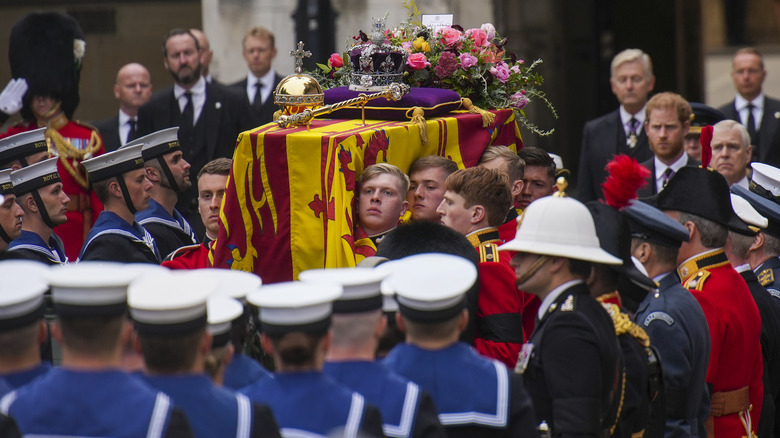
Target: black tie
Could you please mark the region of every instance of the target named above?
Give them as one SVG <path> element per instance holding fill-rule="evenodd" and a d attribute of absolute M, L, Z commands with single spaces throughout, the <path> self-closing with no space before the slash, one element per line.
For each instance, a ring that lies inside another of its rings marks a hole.
<path fill-rule="evenodd" d="M 192 99 L 192 94 L 189 92 L 185 92 L 184 95 L 187 100 L 187 102 L 182 112 L 182 123 L 183 127 L 192 128 L 194 123 L 194 111 Z"/>
<path fill-rule="evenodd" d="M 755 119 L 753 113 L 754 106 L 751 102 L 747 106 L 748 113 L 747 122 L 747 129 L 752 145 L 756 145 L 756 134 L 757 134 L 755 126 Z"/>
<path fill-rule="evenodd" d="M 129 128 L 125 143 L 128 143 L 135 138 L 137 121 L 135 119 L 131 119 L 126 123 L 128 123 L 130 127 Z"/>
<path fill-rule="evenodd" d="M 256 82 L 255 85 L 255 94 L 252 106 L 254 111 L 258 114 L 262 105 L 262 95 L 261 93 L 262 85 L 260 82 Z"/>

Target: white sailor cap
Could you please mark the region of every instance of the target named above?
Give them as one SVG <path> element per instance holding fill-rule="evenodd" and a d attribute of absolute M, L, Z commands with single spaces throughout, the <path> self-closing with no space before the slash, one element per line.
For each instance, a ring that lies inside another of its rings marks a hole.
<path fill-rule="evenodd" d="M 426 253 L 411 256 L 381 265 L 378 269 L 382 268 L 392 270 L 388 280 L 390 287 L 395 290 L 400 311 L 403 316 L 417 322 L 430 323 L 441 322 L 455 317 L 465 306 L 467 293 L 477 280 L 477 268 L 472 262 L 462 257 L 446 254 Z"/>
<path fill-rule="evenodd" d="M 556 166 L 556 169 L 561 170 L 559 169 L 564 169 L 563 160 L 561 156 L 553 153 L 548 153 L 548 154 L 553 160 Z"/>
<path fill-rule="evenodd" d="M 176 335 L 194 332 L 207 326 L 207 297 L 215 292 L 218 286 L 216 280 L 192 275 L 187 271 L 179 271 L 156 274 L 141 277 L 131 283 L 128 292 L 128 304 L 135 329 L 141 335 Z"/>
<path fill-rule="evenodd" d="M 10 176 L 15 194 L 22 195 L 30 192 L 36 189 L 56 183 L 61 181 L 57 168 L 58 157 L 53 157 L 47 159 L 11 172 Z"/>
<path fill-rule="evenodd" d="M 127 311 L 127 293 L 128 285 L 139 275 L 136 271 L 127 269 L 121 263 L 91 262 L 81 262 L 76 264 L 60 265 L 50 269 L 47 278 L 52 294 L 52 298 L 56 314 L 62 317 L 76 317 L 120 316 Z"/>
<path fill-rule="evenodd" d="M 0 140 L 0 166 L 4 166 L 16 160 L 44 151 L 48 151 L 48 147 L 45 135 L 46 128 L 41 128 L 30 131 L 28 131 L 13 135 Z"/>
<path fill-rule="evenodd" d="M 237 300 L 228 296 L 216 294 L 208 297 L 207 305 L 208 323 L 207 331 L 213 336 L 212 341 L 212 348 L 218 348 L 227 345 L 230 341 L 232 322 L 243 315 L 244 311 L 243 305 Z"/>
<path fill-rule="evenodd" d="M 259 307 L 259 318 L 262 324 L 262 330 L 271 335 L 281 335 L 292 332 L 299 331 L 313 332 L 326 330 L 330 327 L 333 301 L 339 298 L 342 293 L 342 287 L 332 283 L 316 284 L 298 281 L 279 283 L 265 286 L 247 296 L 249 303 Z"/>
<path fill-rule="evenodd" d="M 381 286 L 381 290 L 383 301 L 382 306 L 383 312 L 388 313 L 396 313 L 399 309 L 398 304 L 395 297 L 395 291 L 390 283 L 389 279 L 385 278 L 382 282 Z"/>
<path fill-rule="evenodd" d="M 199 269 L 190 271 L 190 275 L 200 278 L 212 278 L 216 280 L 218 284 L 218 288 L 215 294 L 228 296 L 238 300 L 245 305 L 247 295 L 261 287 L 262 281 L 258 275 L 244 271 L 228 269 L 212 268 L 207 269 Z"/>
<path fill-rule="evenodd" d="M 180 127 L 172 127 L 157 131 L 134 140 L 132 143 L 143 143 L 142 154 L 145 161 L 162 156 L 181 149 L 177 134 Z"/>
<path fill-rule="evenodd" d="M 104 180 L 112 177 L 119 176 L 129 171 L 141 168 L 145 165 L 142 156 L 143 143 L 139 143 L 124 146 L 116 150 L 81 162 L 87 171 L 89 179 L 92 183 Z"/>
<path fill-rule="evenodd" d="M 736 214 L 749 228 L 755 234 L 761 229 L 767 228 L 768 224 L 768 219 L 760 214 L 746 199 L 733 193 L 730 193 L 732 206 Z"/>
<path fill-rule="evenodd" d="M 758 185 L 776 197 L 780 197 L 780 169 L 777 168 L 764 163 L 755 162 L 750 164 L 753 170 L 751 178 L 752 182 L 753 183 Z"/>
<path fill-rule="evenodd" d="M 14 187 L 13 183 L 11 179 L 11 175 L 12 169 L 8 169 L 0 170 L 0 194 L 5 195 L 14 195 Z"/>
<path fill-rule="evenodd" d="M 300 281 L 316 284 L 334 284 L 342 286 L 344 292 L 333 304 L 333 313 L 342 314 L 365 312 L 381 309 L 382 305 L 381 283 L 389 273 L 368 268 L 332 268 L 328 269 L 315 269 L 304 271 L 299 274 Z"/>
<path fill-rule="evenodd" d="M 27 260 L 10 260 L 0 262 L 0 311 L 0 333 L 29 325 L 43 318 L 45 305 L 44 294 L 48 289 L 48 284 L 43 280 L 49 269 L 47 265 L 38 262 Z"/>

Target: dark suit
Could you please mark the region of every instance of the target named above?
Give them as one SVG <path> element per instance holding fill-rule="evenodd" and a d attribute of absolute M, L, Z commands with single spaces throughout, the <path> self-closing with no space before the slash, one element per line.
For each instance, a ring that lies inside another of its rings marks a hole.
<path fill-rule="evenodd" d="M 756 141 L 754 142 L 752 160 L 765 163 L 774 166 L 780 166 L 780 118 L 776 117 L 776 114 L 780 113 L 780 100 L 773 99 L 765 96 L 763 114 Z M 741 122 L 734 100 L 718 109 L 722 112 L 730 119 Z"/>
<path fill-rule="evenodd" d="M 647 136 L 644 129 L 638 134 L 636 146 L 632 148 L 628 146 L 624 126 L 621 119 L 619 109 L 586 123 L 584 128 L 577 182 L 577 198 L 584 202 L 603 198 L 601 184 L 606 177 L 605 165 L 616 155 L 621 154 L 628 155 L 640 162 L 652 157 L 653 155 L 649 147 Z"/>
<path fill-rule="evenodd" d="M 206 163 L 218 157 L 232 158 L 237 141 L 238 134 L 252 127 L 250 112 L 246 100 L 233 90 L 222 85 L 206 83 L 206 99 L 201 113 L 195 124 L 199 132 L 204 132 L 201 141 L 205 142 L 203 154 L 196 151 L 179 136 L 184 158 L 191 164 L 190 175 L 195 176 Z M 179 104 L 174 95 L 173 88 L 171 87 L 154 93 L 149 101 L 138 110 L 138 137 L 163 129 L 180 125 L 182 116 Z M 179 195 L 179 202 L 177 208 L 193 226 L 198 237 L 202 237 L 204 230 L 201 220 L 196 210 L 197 188 L 195 182 L 188 191 Z"/>
<path fill-rule="evenodd" d="M 279 107 L 273 103 L 273 89 L 267 100 L 261 106 L 259 111 L 252 110 L 252 127 L 260 126 L 273 121 L 273 113 L 279 109 Z M 244 79 L 229 86 L 232 89 L 239 90 L 246 100 L 246 105 L 252 106 L 249 102 L 249 97 L 247 94 L 247 83 L 248 79 L 244 77 Z M 280 75 L 276 74 L 273 87 L 275 89 L 279 82 L 283 79 Z"/>
<path fill-rule="evenodd" d="M 637 191 L 637 196 L 640 198 L 645 198 L 657 194 L 655 162 L 654 156 L 649 159 L 639 163 L 650 171 L 650 176 L 646 181 L 648 183 Z M 702 163 L 686 155 L 687 159 L 685 166 L 690 167 L 699 167 Z"/>
<path fill-rule="evenodd" d="M 116 116 L 98 121 L 94 122 L 94 126 L 97 128 L 102 138 L 106 152 L 116 151 L 122 144 L 119 131 L 119 117 L 117 114 Z"/>

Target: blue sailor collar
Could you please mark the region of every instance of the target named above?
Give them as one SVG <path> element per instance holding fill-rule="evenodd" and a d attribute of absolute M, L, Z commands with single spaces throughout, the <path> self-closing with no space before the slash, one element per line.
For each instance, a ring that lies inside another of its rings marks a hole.
<path fill-rule="evenodd" d="M 148 246 L 159 259 L 159 254 L 153 238 L 137 221 L 130 224 L 113 212 L 104 210 L 100 215 L 88 235 L 80 254 L 80 258 L 89 246 L 97 237 L 108 234 L 120 235 L 132 241 L 142 243 Z"/>
<path fill-rule="evenodd" d="M 41 254 L 48 258 L 51 262 L 58 264 L 67 263 L 68 259 L 65 254 L 64 248 L 60 240 L 52 234 L 47 245 L 39 234 L 26 230 L 22 230 L 20 237 L 12 241 L 9 245 L 9 251 L 19 250 L 23 249 L 33 251 Z"/>
<path fill-rule="evenodd" d="M 408 378 L 408 372 L 416 374 L 414 380 L 420 387 L 428 390 L 436 402 L 441 424 L 445 426 L 471 425 L 475 424 L 493 427 L 505 427 L 509 421 L 510 387 L 510 378 L 508 369 L 503 363 L 478 356 L 468 345 L 458 342 L 444 349 L 435 351 L 426 350 L 411 344 L 400 344 L 393 349 L 384 362 L 389 368 Z M 444 386 L 439 384 L 444 381 L 453 381 L 464 375 L 470 376 L 465 381 L 470 397 L 464 399 L 461 387 Z M 458 367 L 451 366 L 459 363 Z"/>
<path fill-rule="evenodd" d="M 196 237 L 189 223 L 181 214 L 178 210 L 174 209 L 173 215 L 169 214 L 167 210 L 163 206 L 153 199 L 150 199 L 148 208 L 135 214 L 136 221 L 143 226 L 153 223 L 161 224 L 178 230 L 190 236 L 193 243 L 197 243 Z"/>

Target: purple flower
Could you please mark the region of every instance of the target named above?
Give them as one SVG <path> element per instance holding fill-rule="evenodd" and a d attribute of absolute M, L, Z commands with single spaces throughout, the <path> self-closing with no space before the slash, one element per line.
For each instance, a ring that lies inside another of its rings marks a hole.
<path fill-rule="evenodd" d="M 434 69 L 435 74 L 440 78 L 445 78 L 450 76 L 457 70 L 458 66 L 458 60 L 457 56 L 453 53 L 448 51 L 444 51 L 440 56 L 437 64 Z"/>
<path fill-rule="evenodd" d="M 469 68 L 477 64 L 477 58 L 467 53 L 462 53 L 459 57 L 461 65 L 461 66 L 464 70 Z"/>
<path fill-rule="evenodd" d="M 524 90 L 520 90 L 522 91 L 517 92 L 510 96 L 510 105 L 515 108 L 522 109 L 526 107 L 528 103 L 528 99 L 525 94 L 526 94 Z"/>
<path fill-rule="evenodd" d="M 509 69 L 506 63 L 502 61 L 490 69 L 490 73 L 497 79 L 502 83 L 506 83 L 510 75 Z"/>

